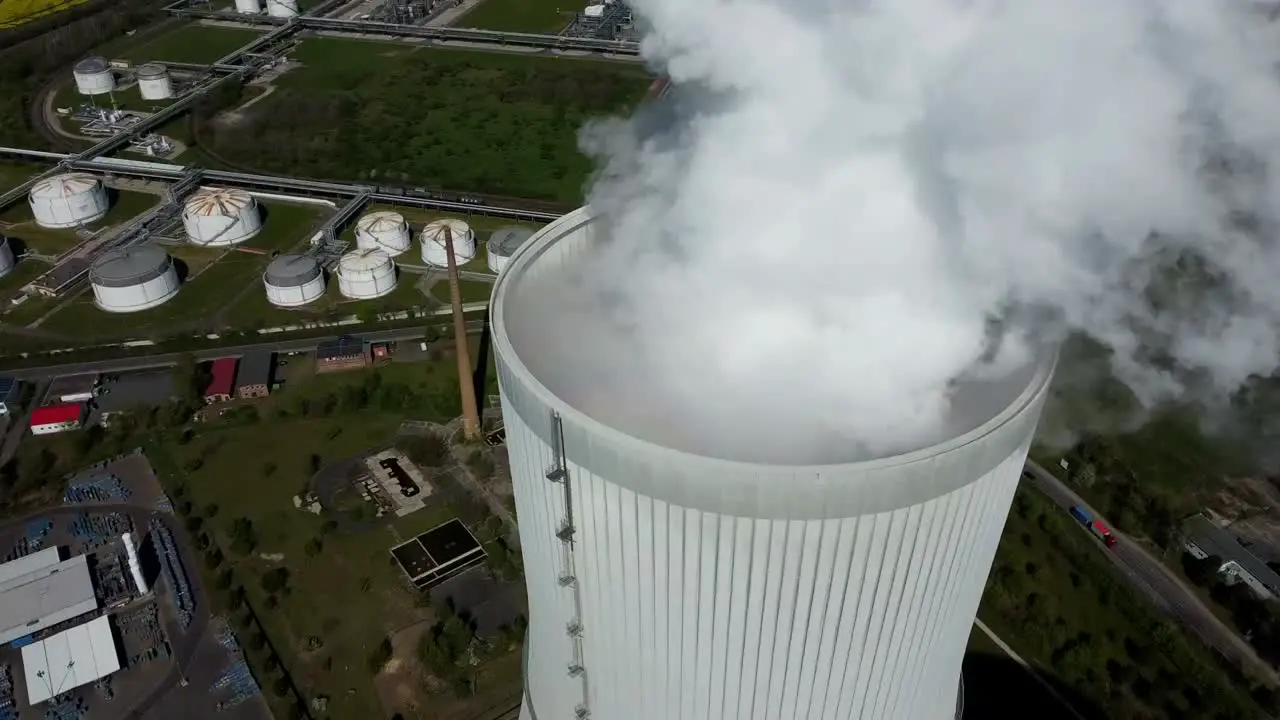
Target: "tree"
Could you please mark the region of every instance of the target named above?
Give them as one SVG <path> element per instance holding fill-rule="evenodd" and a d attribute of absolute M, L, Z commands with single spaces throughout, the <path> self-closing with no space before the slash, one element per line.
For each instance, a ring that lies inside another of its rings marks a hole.
<path fill-rule="evenodd" d="M 225 560 L 221 550 L 217 548 L 214 548 L 205 554 L 205 560 L 207 568 L 211 570 L 216 570 Z"/>
<path fill-rule="evenodd" d="M 237 611 L 244 607 L 245 599 L 245 589 L 241 586 L 237 586 L 231 590 L 228 596 L 228 609 L 233 612 Z"/>
<path fill-rule="evenodd" d="M 189 515 L 185 521 L 185 525 L 189 533 L 194 534 L 198 533 L 203 528 L 203 520 L 197 515 Z"/>
<path fill-rule="evenodd" d="M 305 554 L 309 557 L 314 557 L 320 554 L 323 548 L 323 543 L 320 537 L 314 537 L 305 544 L 304 549 Z"/>
<path fill-rule="evenodd" d="M 233 541 L 231 547 L 232 551 L 240 556 L 250 555 L 257 546 L 257 536 L 252 523 L 248 518 L 241 517 L 233 520 L 230 530 L 230 535 Z"/>
<path fill-rule="evenodd" d="M 232 573 L 230 569 L 225 569 L 219 573 L 216 579 L 215 584 L 216 589 L 223 590 L 229 589 L 233 581 Z"/>
<path fill-rule="evenodd" d="M 206 518 L 211 519 L 217 516 L 220 507 L 215 503 L 209 503 L 204 508 L 203 513 Z"/>
<path fill-rule="evenodd" d="M 263 464 L 262 471 L 264 477 L 269 477 L 273 475 L 278 468 L 274 462 L 268 461 Z"/>
<path fill-rule="evenodd" d="M 261 585 L 264 591 L 270 594 L 282 591 L 288 584 L 290 574 L 287 568 L 282 567 L 278 567 L 264 573 L 261 579 Z"/>
<path fill-rule="evenodd" d="M 274 681 L 272 688 L 275 695 L 279 697 L 284 697 L 290 692 L 290 683 L 286 678 L 282 677 Z"/>
<path fill-rule="evenodd" d="M 393 647 L 390 639 L 384 637 L 380 643 L 374 648 L 368 659 L 368 666 L 371 672 L 376 674 L 381 671 L 386 664 L 391 659 L 393 652 Z"/>

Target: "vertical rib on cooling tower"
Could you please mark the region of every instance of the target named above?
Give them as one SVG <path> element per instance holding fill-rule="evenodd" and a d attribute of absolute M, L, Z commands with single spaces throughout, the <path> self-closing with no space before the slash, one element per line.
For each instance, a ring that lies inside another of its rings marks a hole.
<path fill-rule="evenodd" d="M 554 483 L 559 483 L 563 489 L 563 518 L 558 527 L 556 537 L 562 543 L 561 570 L 557 583 L 572 596 L 573 617 L 567 625 L 566 631 L 571 641 L 572 653 L 567 669 L 570 676 L 579 679 L 582 687 L 582 700 L 575 709 L 574 717 L 578 720 L 585 720 L 590 717 L 588 678 L 584 660 L 583 643 L 582 608 L 580 589 L 576 580 L 574 557 L 574 532 L 572 482 L 565 459 L 563 433 L 560 415 L 553 411 L 550 415 L 553 439 L 554 462 L 547 471 L 546 478 Z"/>

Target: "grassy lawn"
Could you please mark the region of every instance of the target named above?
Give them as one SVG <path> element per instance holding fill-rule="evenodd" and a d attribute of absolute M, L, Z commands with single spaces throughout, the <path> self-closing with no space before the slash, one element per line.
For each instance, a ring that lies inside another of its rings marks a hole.
<path fill-rule="evenodd" d="M 1154 609 L 1118 577 L 1095 542 L 1072 519 L 1034 490 L 1022 489 L 1016 497 L 978 615 L 1024 657 L 1077 691 L 1082 701 L 1107 708 L 1113 717 L 1205 717 L 1218 710 L 1230 713 L 1220 717 L 1258 717 L 1258 711 L 1244 687 L 1237 686 L 1204 647 L 1155 613 Z"/>
<path fill-rule="evenodd" d="M 7 274 L 0 278 L 0 294 L 15 291 L 33 280 L 52 266 L 33 260 L 19 260 L 12 270 Z"/>
<path fill-rule="evenodd" d="M 240 299 L 227 313 L 226 321 L 233 328 L 255 328 L 283 326 L 351 315 L 364 316 L 433 305 L 434 301 L 417 289 L 418 275 L 401 272 L 395 289 L 387 295 L 377 299 L 356 301 L 343 297 L 339 291 L 336 276 L 328 276 L 325 295 L 309 305 L 296 308 L 279 308 L 268 302 L 265 291 L 251 293 Z"/>
<path fill-rule="evenodd" d="M 0 215 L 0 231 L 12 239 L 18 240 L 23 247 L 42 254 L 56 256 L 83 242 L 75 229 L 48 229 L 40 227 L 35 223 L 29 204 L 21 201 L 10 207 Z M 110 209 L 104 218 L 85 227 L 95 231 L 125 222 L 153 207 L 161 200 L 155 195 L 116 190 L 108 188 Z"/>
<path fill-rule="evenodd" d="M 232 163 L 313 177 L 348 178 L 436 188 L 577 203 L 593 165 L 578 150 L 578 131 L 587 120 L 626 112 L 642 100 L 652 80 L 642 67 L 600 61 L 520 56 L 325 38 L 305 39 L 292 57 L 304 65 L 279 79 L 277 92 L 246 112 L 244 122 L 233 127 L 214 125 L 202 131 L 202 143 Z"/>
<path fill-rule="evenodd" d="M 184 445 L 170 440 L 149 451 L 164 482 L 171 488 L 180 481 L 189 500 L 198 509 L 214 503 L 218 510 L 203 525 L 225 553 L 237 584 L 242 584 L 285 668 L 307 697 L 326 695 L 330 701 L 325 717 L 355 720 L 384 717 L 366 660 L 384 637 L 434 616 L 405 586 L 388 550 L 401 540 L 458 515 L 447 498 L 412 515 L 357 530 L 325 529 L 323 518 L 293 507 L 293 496 L 304 493 L 314 467 L 358 455 L 391 439 L 403 418 L 443 421 L 457 412 L 453 360 L 416 364 L 388 364 L 375 371 L 315 375 L 300 357 L 282 369 L 286 386 L 257 406 L 264 419 L 248 425 L 196 427 L 197 435 Z M 383 392 L 364 411 L 323 417 L 315 409 L 329 398 L 340 397 L 368 384 L 375 372 Z M 231 527 L 239 517 L 251 521 L 258 541 L 250 554 L 233 550 Z M 270 594 L 259 580 L 265 572 L 283 566 L 289 570 L 288 591 Z M 510 657 L 499 657 L 480 672 L 509 678 Z M 385 406 L 407 395 L 416 409 L 392 412 Z M 306 546 L 319 537 L 323 551 L 308 553 Z M 423 717 L 439 718 L 433 705 Z M 315 648 L 311 638 L 320 638 L 323 647 Z M 298 410 L 310 403 L 311 411 Z"/>
<path fill-rule="evenodd" d="M 86 0 L 7 0 L 0 4 L 0 30 L 15 28 L 25 23 L 40 19 L 83 3 Z"/>
<path fill-rule="evenodd" d="M 30 164 L 8 163 L 0 163 L 0 193 L 5 192 L 27 180 L 48 170 L 48 166 Z"/>
<path fill-rule="evenodd" d="M 459 280 L 460 292 L 463 303 L 484 302 L 489 300 L 492 294 L 493 284 L 480 281 Z M 451 303 L 449 284 L 446 278 L 436 281 L 432 288 L 432 295 L 442 303 Z"/>
<path fill-rule="evenodd" d="M 166 62 L 210 63 L 264 34 L 255 30 L 206 26 L 192 23 L 119 52 L 117 57 L 139 64 L 153 61 Z"/>
<path fill-rule="evenodd" d="M 189 247 L 172 248 L 172 254 L 186 266 L 183 286 L 178 295 L 161 306 L 133 314 L 106 314 L 94 306 L 91 294 L 85 293 L 50 317 L 42 326 L 50 331 L 72 333 L 85 337 L 102 338 L 149 336 L 163 337 L 192 331 L 197 325 L 217 322 L 217 315 L 240 289 L 250 285 L 252 294 L 260 285 L 259 277 L 269 260 L 270 256 L 240 251 Z M 282 251 L 304 242 L 310 229 L 318 222 L 320 211 L 317 207 L 265 202 L 264 230 L 243 246 L 271 251 Z"/>
<path fill-rule="evenodd" d="M 514 32 L 553 34 L 562 30 L 574 20 L 579 5 L 558 0 L 483 0 L 480 4 L 455 23 L 455 26 Z"/>

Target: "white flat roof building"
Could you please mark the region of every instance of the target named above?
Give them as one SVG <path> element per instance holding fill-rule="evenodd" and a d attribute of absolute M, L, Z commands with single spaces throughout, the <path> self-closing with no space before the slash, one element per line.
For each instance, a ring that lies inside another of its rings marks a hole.
<path fill-rule="evenodd" d="M 98 605 L 85 556 L 77 556 L 65 561 L 60 561 L 57 548 L 51 548 L 0 566 L 0 644 L 4 644 L 38 631 L 96 610 Z"/>
<path fill-rule="evenodd" d="M 101 617 L 85 624 L 77 626 L 22 648 L 22 657 L 29 704 L 34 706 L 73 689 L 93 682 L 122 669 L 107 617 Z"/>

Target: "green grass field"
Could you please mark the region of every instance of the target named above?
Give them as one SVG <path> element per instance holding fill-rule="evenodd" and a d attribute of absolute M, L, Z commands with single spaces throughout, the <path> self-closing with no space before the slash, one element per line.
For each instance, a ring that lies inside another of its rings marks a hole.
<path fill-rule="evenodd" d="M 578 203 L 593 164 L 578 152 L 578 131 L 588 120 L 626 112 L 642 100 L 653 79 L 637 65 L 588 60 L 509 55 L 326 38 L 308 38 L 291 56 L 304 66 L 286 73 L 277 83 L 278 91 L 246 112 L 243 121 L 233 127 L 213 124 L 201 130 L 200 144 L 232 163 L 274 172 L 290 172 L 312 177 L 343 178 Z"/>
<path fill-rule="evenodd" d="M 579 5 L 558 0 L 483 0 L 480 4 L 456 22 L 454 26 L 514 32 L 554 34 L 562 30 L 573 21 Z"/>
<path fill-rule="evenodd" d="M 37 175 L 41 174 L 48 169 L 44 166 L 5 162 L 0 164 L 0 192 L 6 191 Z"/>
<path fill-rule="evenodd" d="M 219 511 L 203 525 L 225 552 L 232 547 L 230 527 L 238 517 L 251 520 L 259 540 L 251 556 L 226 553 L 238 583 L 242 583 L 286 669 L 308 697 L 321 694 L 330 698 L 325 717 L 348 720 L 384 717 L 366 660 L 381 640 L 394 632 L 434 616 L 406 587 L 388 549 L 409 537 L 457 515 L 447 498 L 410 516 L 363 529 L 325 531 L 323 518 L 295 508 L 292 498 L 304 492 L 315 463 L 325 464 L 357 455 L 390 440 L 404 417 L 441 421 L 456 411 L 455 366 L 452 360 L 417 364 L 392 363 L 376 371 L 381 383 L 405 388 L 405 392 L 442 397 L 442 404 L 422 403 L 411 413 L 371 410 L 314 419 L 274 419 L 275 409 L 294 411 L 300 401 L 339 395 L 366 384 L 373 371 L 313 375 L 303 358 L 282 369 L 284 388 L 258 406 L 264 420 L 247 426 L 197 428 L 198 435 L 188 444 L 164 443 L 156 453 L 165 456 L 155 465 L 168 486 L 180 478 L 192 505 L 199 508 L 216 503 Z M 258 580 L 263 573 L 281 565 L 290 571 L 289 592 L 275 594 L 275 609 Z M 314 538 L 322 537 L 322 553 L 308 553 L 305 546 Z M 510 658 L 497 658 L 488 672 L 503 672 Z M 308 648 L 308 638 L 322 638 L 323 648 Z M 418 717 L 436 719 L 435 703 Z"/>
<path fill-rule="evenodd" d="M 260 31 L 246 29 L 206 26 L 192 23 L 142 43 L 120 51 L 117 57 L 139 64 L 153 61 L 170 62 L 207 63 L 218 59 L 262 35 Z"/>
<path fill-rule="evenodd" d="M 19 201 L 0 215 L 0 233 L 17 240 L 26 248 L 40 254 L 56 256 L 83 242 L 75 229 L 48 229 L 40 227 L 35 223 L 28 203 Z M 111 203 L 107 216 L 87 226 L 89 230 L 98 230 L 125 222 L 142 213 L 161 200 L 156 195 L 107 189 Z"/>
<path fill-rule="evenodd" d="M 417 307 L 433 306 L 435 302 L 416 287 L 420 276 L 401 272 L 394 290 L 383 297 L 371 300 L 354 301 L 343 297 L 339 292 L 337 278 L 331 274 L 327 279 L 326 293 L 321 298 L 308 305 L 296 308 L 280 308 L 272 305 L 266 298 L 265 291 L 251 293 L 240 299 L 228 312 L 226 318 L 228 324 L 233 327 L 248 329 L 289 325 L 353 315 L 363 317 Z"/>
<path fill-rule="evenodd" d="M 0 3 L 0 30 L 16 28 L 26 23 L 42 19 L 75 6 L 82 4 L 87 0 L 6 0 Z"/>
<path fill-rule="evenodd" d="M 250 293 L 259 291 L 261 273 L 269 261 L 269 256 L 228 249 L 184 247 L 174 248 L 174 256 L 186 265 L 184 283 L 177 296 L 160 306 L 137 313 L 119 314 L 104 313 L 94 305 L 91 293 L 85 292 L 47 319 L 41 327 L 51 331 L 98 339 L 123 337 L 165 337 L 192 332 L 197 329 L 218 327 L 218 313 L 225 308 L 241 289 L 248 287 Z M 265 213 L 263 230 L 243 246 L 269 251 L 283 251 L 304 242 L 311 228 L 319 221 L 320 212 L 316 207 L 277 203 L 262 203 Z"/>
<path fill-rule="evenodd" d="M 489 300 L 492 294 L 493 284 L 481 281 L 459 280 L 460 292 L 463 303 L 485 302 Z M 444 278 L 436 282 L 432 288 L 432 295 L 443 304 L 451 302 L 450 290 L 448 280 Z"/>
<path fill-rule="evenodd" d="M 1259 716 L 1246 688 L 1235 686 L 1203 645 L 1157 614 L 1153 606 L 1122 581 L 1104 555 L 1105 551 L 1066 514 L 1033 489 L 1023 489 L 1016 497 L 978 615 L 1023 656 L 1076 690 L 1084 700 L 1109 709 L 1114 717 L 1207 717 L 1220 710 L 1226 714 L 1217 717 L 1246 718 Z"/>

